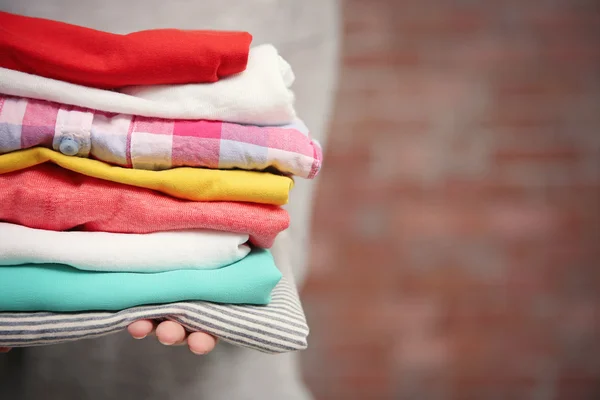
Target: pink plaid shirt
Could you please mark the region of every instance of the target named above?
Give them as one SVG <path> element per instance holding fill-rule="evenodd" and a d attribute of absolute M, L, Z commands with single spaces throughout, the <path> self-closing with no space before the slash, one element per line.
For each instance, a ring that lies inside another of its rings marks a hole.
<path fill-rule="evenodd" d="M 285 174 L 311 179 L 315 177 L 321 166 L 322 154 L 320 145 L 310 137 L 306 126 L 300 121 L 284 126 L 251 126 L 218 121 L 194 120 L 171 120 L 102 112 L 45 101 L 0 95 L 0 154 L 38 146 L 50 148 L 68 155 L 91 158 L 128 168 L 152 170 L 161 170 L 184 166 L 217 169 L 234 169 L 259 170 L 273 168 Z"/>

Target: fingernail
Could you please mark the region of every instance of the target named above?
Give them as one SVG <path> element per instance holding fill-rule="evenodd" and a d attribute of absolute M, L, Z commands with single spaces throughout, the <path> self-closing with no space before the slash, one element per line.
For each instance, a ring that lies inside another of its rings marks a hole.
<path fill-rule="evenodd" d="M 173 342 L 169 342 L 161 341 L 159 338 L 159 342 L 164 345 L 169 346 L 173 345 L 175 343 Z"/>
<path fill-rule="evenodd" d="M 133 336 L 134 339 L 139 340 L 146 338 L 146 335 L 139 337 Z"/>
<path fill-rule="evenodd" d="M 196 351 L 190 349 L 192 353 L 196 354 L 197 355 L 205 355 L 208 353 L 204 352 Z"/>

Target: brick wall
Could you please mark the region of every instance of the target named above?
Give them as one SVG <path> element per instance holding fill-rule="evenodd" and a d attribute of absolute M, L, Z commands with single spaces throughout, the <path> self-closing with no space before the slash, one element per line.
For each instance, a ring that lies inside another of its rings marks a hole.
<path fill-rule="evenodd" d="M 474 399 L 600 399 L 600 1 L 584 0 L 349 0 L 344 2 L 343 66 L 336 110 L 316 202 L 311 276 L 303 295 L 312 330 L 309 350 L 304 353 L 304 376 L 318 399 Z"/>

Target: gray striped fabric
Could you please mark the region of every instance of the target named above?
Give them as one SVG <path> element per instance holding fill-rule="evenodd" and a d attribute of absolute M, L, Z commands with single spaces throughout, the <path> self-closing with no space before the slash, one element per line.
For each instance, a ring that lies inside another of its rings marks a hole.
<path fill-rule="evenodd" d="M 117 312 L 59 313 L 0 313 L 0 347 L 22 347 L 46 345 L 97 337 L 117 332 L 124 329 L 131 323 L 140 319 L 162 319 L 176 321 L 191 331 L 204 331 L 233 344 L 254 349 L 268 353 L 280 353 L 305 349 L 307 345 L 308 328 L 295 286 L 284 277 L 273 290 L 271 303 L 266 306 L 236 305 L 227 305 L 204 302 L 184 302 L 161 305 L 135 307 Z"/>

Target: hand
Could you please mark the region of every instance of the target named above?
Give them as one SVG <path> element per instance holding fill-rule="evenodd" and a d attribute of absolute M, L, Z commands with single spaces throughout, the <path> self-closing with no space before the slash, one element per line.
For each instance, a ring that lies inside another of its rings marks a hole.
<path fill-rule="evenodd" d="M 183 326 L 173 321 L 163 321 L 156 326 L 155 322 L 151 320 L 139 320 L 129 325 L 128 331 L 134 339 L 142 339 L 154 332 L 159 342 L 165 345 L 182 345 L 187 344 L 191 352 L 195 354 L 202 355 L 209 353 L 215 346 L 218 339 L 204 332 L 195 332 L 188 334 Z"/>
<path fill-rule="evenodd" d="M 195 332 L 188 335 L 184 328 L 180 324 L 170 321 L 161 322 L 157 328 L 153 321 L 149 320 L 140 320 L 129 325 L 128 331 L 134 339 L 142 339 L 150 334 L 155 333 L 160 343 L 167 345 L 180 345 L 187 344 L 191 352 L 195 354 L 202 355 L 209 353 L 216 345 L 217 339 L 211 335 L 201 332 Z M 0 353 L 6 353 L 12 349 L 9 347 L 0 347 Z"/>

